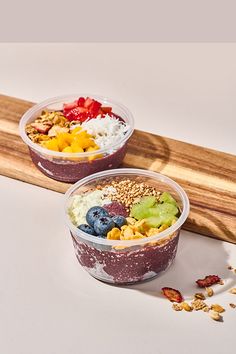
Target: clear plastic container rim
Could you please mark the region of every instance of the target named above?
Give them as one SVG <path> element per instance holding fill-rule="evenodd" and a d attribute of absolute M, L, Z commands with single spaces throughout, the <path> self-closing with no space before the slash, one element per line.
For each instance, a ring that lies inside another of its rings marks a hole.
<path fill-rule="evenodd" d="M 96 155 L 105 153 L 109 151 L 110 149 L 114 149 L 120 146 L 123 146 L 132 134 L 134 129 L 134 121 L 132 113 L 122 104 L 114 100 L 107 97 L 84 93 L 71 94 L 54 97 L 46 100 L 34 105 L 34 106 L 25 112 L 20 121 L 19 125 L 19 129 L 20 135 L 23 141 L 31 148 L 42 154 L 49 155 L 55 157 L 70 157 L 68 158 L 77 157 L 82 158 Z M 50 150 L 42 147 L 29 139 L 25 131 L 25 127 L 29 120 L 37 111 L 41 109 L 43 110 L 47 105 L 52 104 L 61 103 L 61 101 L 65 101 L 65 103 L 73 97 L 82 97 L 91 97 L 99 101 L 106 102 L 110 104 L 114 104 L 120 107 L 126 115 L 129 128 L 126 134 L 119 140 L 115 144 L 111 144 L 102 149 L 97 150 L 92 152 L 72 153 L 59 152 Z"/>
<path fill-rule="evenodd" d="M 159 240 L 173 233 L 181 227 L 189 215 L 190 207 L 189 201 L 188 197 L 186 193 L 180 185 L 170 178 L 162 174 L 152 171 L 140 169 L 121 168 L 119 169 L 107 170 L 93 174 L 82 179 L 69 188 L 65 194 L 64 199 L 64 208 L 66 223 L 73 235 L 91 242 L 98 244 L 113 246 L 128 246 L 140 245 L 154 241 Z M 71 221 L 67 211 L 70 203 L 70 197 L 74 191 L 88 182 L 94 181 L 102 177 L 130 175 L 149 177 L 160 181 L 167 184 L 175 190 L 180 198 L 183 206 L 181 214 L 178 220 L 172 226 L 156 235 L 144 239 L 128 240 L 110 240 L 86 234 L 86 233 L 78 229 Z"/>

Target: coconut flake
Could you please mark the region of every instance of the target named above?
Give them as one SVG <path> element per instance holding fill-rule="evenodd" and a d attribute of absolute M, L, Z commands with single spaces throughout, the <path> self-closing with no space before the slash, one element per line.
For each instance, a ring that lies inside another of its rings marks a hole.
<path fill-rule="evenodd" d="M 94 137 L 95 142 L 101 149 L 106 147 L 119 141 L 120 141 L 127 132 L 129 128 L 127 124 L 114 117 L 112 117 L 107 114 L 105 117 L 97 117 L 86 121 L 81 124 L 82 128 L 88 132 L 88 133 Z"/>

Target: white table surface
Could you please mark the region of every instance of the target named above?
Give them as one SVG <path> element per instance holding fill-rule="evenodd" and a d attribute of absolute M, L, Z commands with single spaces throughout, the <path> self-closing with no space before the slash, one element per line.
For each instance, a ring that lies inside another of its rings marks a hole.
<path fill-rule="evenodd" d="M 0 274 L 0 354 L 108 354 L 115 353 L 144 354 L 201 353 L 228 354 L 235 353 L 235 334 L 236 310 L 229 307 L 229 302 L 236 302 L 236 296 L 228 294 L 228 289 L 236 285 L 236 275 L 227 269 L 228 264 L 236 265 L 236 246 L 188 232 L 182 232 L 176 260 L 173 266 L 162 276 L 144 284 L 123 288 L 106 285 L 90 277 L 77 263 L 69 233 L 63 222 L 63 195 L 0 176 L 1 200 Z M 56 44 L 0 44 L 0 93 L 35 101 L 60 94 L 78 92 L 90 92 L 109 96 L 124 103 L 134 114 L 137 128 L 235 154 L 236 106 L 236 44 Z M 215 287 L 217 293 L 208 303 L 219 303 L 227 308 L 223 323 L 214 322 L 202 311 L 190 313 L 172 311 L 170 303 L 160 295 L 161 286 L 172 286 L 180 289 L 188 299 L 196 290 L 193 282 L 200 277 L 211 273 L 220 275 L 225 281 L 225 285 Z"/>

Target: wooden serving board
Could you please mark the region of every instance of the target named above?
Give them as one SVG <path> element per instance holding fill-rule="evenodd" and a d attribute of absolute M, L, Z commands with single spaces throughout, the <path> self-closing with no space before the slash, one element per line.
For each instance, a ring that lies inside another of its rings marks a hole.
<path fill-rule="evenodd" d="M 136 129 L 128 144 L 128 151 L 123 166 L 130 167 L 142 168 L 160 172 L 176 180 L 185 190 L 189 197 L 191 205 L 190 215 L 183 228 L 205 235 L 236 243 L 236 156 L 193 145 L 137 130 Z M 55 181 L 43 175 L 32 163 L 26 146 L 18 135 L 18 122 L 25 111 L 31 107 L 33 103 L 10 97 L 0 95 L 0 174 L 62 193 L 68 189 L 69 184 Z"/>

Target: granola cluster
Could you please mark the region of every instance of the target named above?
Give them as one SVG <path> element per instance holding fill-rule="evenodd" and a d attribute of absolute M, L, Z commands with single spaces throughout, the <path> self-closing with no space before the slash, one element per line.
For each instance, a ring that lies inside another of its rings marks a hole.
<path fill-rule="evenodd" d="M 63 113 L 59 111 L 51 112 L 46 111 L 42 111 L 41 115 L 34 120 L 34 122 L 27 124 L 25 129 L 28 136 L 34 143 L 40 143 L 44 141 L 47 141 L 54 137 L 59 133 L 69 132 L 71 126 L 72 126 L 77 122 L 70 122 L 64 117 Z"/>
<path fill-rule="evenodd" d="M 213 297 L 214 293 L 213 289 L 209 285 L 217 284 L 222 285 L 224 284 L 223 280 L 217 275 L 208 275 L 204 279 L 200 279 L 196 281 L 197 285 L 201 288 L 205 287 L 205 295 L 203 292 L 194 294 L 193 299 L 190 304 L 185 301 L 182 295 L 178 290 L 170 288 L 162 288 L 163 294 L 173 303 L 172 308 L 176 311 L 180 311 L 184 310 L 189 312 L 194 311 L 201 311 L 205 312 L 209 314 L 210 318 L 216 321 L 223 321 L 222 313 L 226 311 L 225 308 L 218 304 L 213 304 L 209 305 L 203 300 L 206 300 L 206 297 Z M 236 295 L 236 288 L 231 288 L 229 291 L 230 294 Z M 236 308 L 236 304 L 232 303 L 228 303 L 230 308 L 234 309 Z M 229 265 L 228 270 L 233 270 L 235 269 Z"/>

